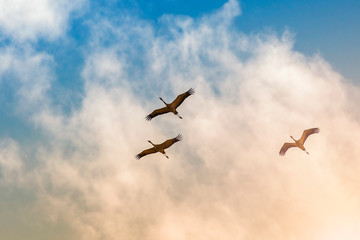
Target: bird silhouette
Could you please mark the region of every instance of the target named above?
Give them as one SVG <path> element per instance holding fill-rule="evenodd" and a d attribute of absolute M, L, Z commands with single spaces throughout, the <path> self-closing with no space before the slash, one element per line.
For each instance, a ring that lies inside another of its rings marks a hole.
<path fill-rule="evenodd" d="M 158 152 L 162 153 L 166 158 L 169 158 L 166 154 L 164 149 L 168 148 L 175 143 L 182 140 L 182 136 L 180 133 L 177 137 L 170 139 L 169 139 L 164 142 L 160 144 L 153 144 L 149 139 L 148 142 L 153 145 L 153 147 L 145 150 L 135 156 L 137 160 L 149 154 L 152 154 Z"/>
<path fill-rule="evenodd" d="M 180 106 L 185 99 L 191 95 L 193 95 L 195 92 L 193 88 L 191 88 L 186 92 L 177 96 L 175 100 L 171 103 L 170 104 L 166 103 L 160 96 L 159 98 L 165 105 L 165 107 L 158 109 L 154 110 L 153 112 L 146 116 L 146 120 L 151 121 L 151 119 L 159 115 L 165 114 L 166 113 L 171 112 L 178 116 L 181 120 L 182 118 L 178 113 L 176 109 Z"/>
<path fill-rule="evenodd" d="M 299 140 L 295 140 L 291 135 L 290 137 L 296 142 L 292 143 L 284 143 L 284 144 L 281 148 L 280 152 L 278 153 L 282 156 L 284 156 L 287 150 L 292 147 L 298 147 L 302 150 L 309 154 L 306 150 L 304 146 L 304 143 L 309 135 L 316 133 L 319 133 L 320 129 L 318 128 L 312 128 L 310 129 L 304 130 L 304 131 L 300 139 Z"/>

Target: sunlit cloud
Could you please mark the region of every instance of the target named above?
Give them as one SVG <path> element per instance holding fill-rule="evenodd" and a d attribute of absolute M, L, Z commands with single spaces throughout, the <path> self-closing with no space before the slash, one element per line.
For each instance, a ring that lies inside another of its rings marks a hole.
<path fill-rule="evenodd" d="M 85 83 L 84 97 L 79 109 L 65 115 L 50 104 L 41 105 L 30 114 L 29 121 L 46 133 L 46 145 L 37 145 L 35 167 L 25 167 L 30 160 L 22 152 L 22 146 L 11 140 L 1 143 L 0 182 L 3 189 L 15 187 L 31 190 L 34 201 L 31 207 L 38 213 L 35 221 L 57 227 L 65 224 L 67 230 L 56 232 L 70 239 L 252 239 L 289 240 L 320 239 L 337 233 L 328 227 L 338 223 L 337 215 L 355 222 L 360 215 L 358 185 L 358 157 L 360 150 L 352 135 L 360 130 L 358 119 L 359 112 L 354 102 L 353 93 L 360 91 L 340 75 L 320 56 L 307 56 L 293 50 L 294 38 L 288 31 L 280 36 L 273 34 L 246 35 L 233 29 L 232 22 L 241 12 L 237 1 L 229 1 L 219 10 L 198 19 L 169 15 L 160 19 L 162 31 L 158 31 L 150 23 L 136 18 L 122 18 L 112 21 L 108 19 L 94 22 L 82 76 Z M 169 102 L 192 86 L 197 91 L 178 108 L 183 120 L 171 114 L 160 116 L 149 122 L 144 119 L 153 109 L 163 106 L 160 97 Z M 303 129 L 319 126 L 321 133 L 310 137 L 305 144 L 310 156 L 297 149 L 291 149 L 281 158 L 278 153 L 283 143 L 291 140 L 289 136 L 300 137 Z M 180 133 L 184 136 L 183 140 L 167 150 L 168 160 L 160 154 L 152 154 L 137 161 L 134 156 L 150 145 L 146 140 L 159 143 Z M 51 87 L 51 63 L 41 62 L 35 69 L 50 69 L 40 73 Z M 51 96 L 38 85 L 37 97 L 51 103 Z M 339 233 L 354 234 L 351 229 L 339 228 Z M 25 212 L 18 218 L 30 218 Z"/>

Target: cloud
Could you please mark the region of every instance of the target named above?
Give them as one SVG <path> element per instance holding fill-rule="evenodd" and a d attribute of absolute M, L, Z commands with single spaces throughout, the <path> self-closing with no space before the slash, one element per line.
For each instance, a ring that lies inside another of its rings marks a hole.
<path fill-rule="evenodd" d="M 21 173 L 23 165 L 21 158 L 17 153 L 18 153 L 19 149 L 18 145 L 12 140 L 11 139 L 1 140 L 0 145 L 1 154 L 0 158 L 1 174 L 3 182 L 4 183 L 6 184 L 15 182 L 16 183 L 19 179 L 19 174 Z"/>
<path fill-rule="evenodd" d="M 123 18 L 117 21 L 105 20 L 93 24 L 93 36 L 82 75 L 85 82 L 84 98 L 80 109 L 66 116 L 47 106 L 35 111 L 30 120 L 48 134 L 45 146 L 38 145 L 35 156 L 37 166 L 30 169 L 20 167 L 29 160 L 25 157 L 15 158 L 14 163 L 1 160 L 0 165 L 6 172 L 19 171 L 26 181 L 5 184 L 7 177 L 0 178 L 3 188 L 11 188 L 15 183 L 26 189 L 30 189 L 36 200 L 32 206 L 38 214 L 37 222 L 50 224 L 56 229 L 66 226 L 67 231 L 59 232 L 58 236 L 66 235 L 68 239 L 295 239 L 323 239 L 339 220 L 351 223 L 345 230 L 347 235 L 358 234 L 356 226 L 360 216 L 358 185 L 359 147 L 352 134 L 359 132 L 359 112 L 352 96 L 360 90 L 344 79 L 320 56 L 306 56 L 293 50 L 293 38 L 287 31 L 280 37 L 274 34 L 246 35 L 232 29 L 231 21 L 240 13 L 237 1 L 229 1 L 221 10 L 198 19 L 170 16 L 163 18 L 159 30 L 143 20 Z M 145 121 L 146 114 L 163 104 L 156 98 L 161 96 L 169 103 L 176 95 L 194 86 L 196 94 L 188 98 L 179 109 L 183 121 L 170 114 L 156 118 L 149 122 Z M 320 126 L 321 132 L 306 141 L 308 155 L 297 149 L 290 149 L 283 158 L 277 154 L 284 141 L 290 141 L 289 134 L 299 138 L 303 129 Z M 182 132 L 184 139 L 167 150 L 170 160 L 158 153 L 136 161 L 133 155 L 151 146 L 145 141 L 161 142 L 178 134 Z M 21 156 L 21 146 L 12 150 L 15 156 Z M 23 212 L 22 218 L 30 218 Z M 44 98 L 50 98 L 41 91 Z M 220 18 L 223 22 L 213 21 Z"/>
<path fill-rule="evenodd" d="M 17 109 L 18 113 L 36 114 L 48 105 L 46 101 L 48 98 L 48 91 L 54 79 L 53 70 L 54 63 L 52 58 L 49 54 L 42 52 L 37 52 L 30 46 L 25 45 L 22 47 L 12 46 L 8 46 L 0 49 L 0 83 L 4 84 L 5 82 L 9 87 L 8 94 L 13 94 L 14 101 L 16 105 L 15 109 Z"/>
<path fill-rule="evenodd" d="M 0 28 L 3 33 L 19 41 L 30 40 L 35 40 L 40 37 L 43 38 L 55 39 L 63 35 L 66 30 L 68 20 L 71 14 L 85 4 L 85 0 L 81 0 L 69 1 L 70 0 L 62 1 L 36 0 L 32 1 L 22 0 L 5 0 L 0 2 Z"/>

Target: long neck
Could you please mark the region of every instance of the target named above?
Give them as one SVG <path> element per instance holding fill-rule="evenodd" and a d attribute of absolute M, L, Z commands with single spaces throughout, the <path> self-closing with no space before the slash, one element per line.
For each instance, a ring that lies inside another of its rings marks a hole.
<path fill-rule="evenodd" d="M 160 97 L 159 99 L 166 105 L 169 105 Z"/>
<path fill-rule="evenodd" d="M 296 141 L 291 135 L 290 137 L 296 142 Z"/>
<path fill-rule="evenodd" d="M 149 140 L 148 142 L 154 146 L 156 148 L 154 144 Z"/>

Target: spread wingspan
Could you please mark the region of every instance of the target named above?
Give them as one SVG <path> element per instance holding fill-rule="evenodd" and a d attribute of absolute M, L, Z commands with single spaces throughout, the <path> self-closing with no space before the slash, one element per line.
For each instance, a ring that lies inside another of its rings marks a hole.
<path fill-rule="evenodd" d="M 180 133 L 177 137 L 167 140 L 161 144 L 160 143 L 159 148 L 165 149 L 169 147 L 175 143 L 182 140 L 182 136 Z"/>
<path fill-rule="evenodd" d="M 279 153 L 281 156 L 284 156 L 287 150 L 292 147 L 294 147 L 298 146 L 294 143 L 284 143 L 284 144 L 281 149 Z"/>
<path fill-rule="evenodd" d="M 151 119 L 159 115 L 161 115 L 169 112 L 168 108 L 164 107 L 163 108 L 157 109 L 153 111 L 153 112 L 146 116 L 146 120 L 151 121 Z"/>
<path fill-rule="evenodd" d="M 154 110 L 153 112 L 146 116 L 146 120 L 150 121 L 153 118 L 159 115 L 164 114 L 170 112 L 172 112 L 180 118 L 183 118 L 177 113 L 176 109 L 187 97 L 195 93 L 194 89 L 192 88 L 191 87 L 188 91 L 176 97 L 176 98 L 171 104 L 167 104 L 161 97 L 160 100 L 167 106 L 162 108 Z"/>
<path fill-rule="evenodd" d="M 163 154 L 168 158 L 168 157 L 165 152 L 164 149 L 168 148 L 175 143 L 182 140 L 182 136 L 180 133 L 177 137 L 170 139 L 169 139 L 162 143 L 157 145 L 158 144 L 154 144 L 150 141 L 149 141 L 154 147 L 147 149 L 136 155 L 136 159 L 139 159 L 144 156 L 154 153 L 159 152 Z"/>
<path fill-rule="evenodd" d="M 182 104 L 182 103 L 185 99 L 191 95 L 193 95 L 195 92 L 196 91 L 192 88 L 191 88 L 186 92 L 184 93 L 179 95 L 171 104 L 175 109 Z"/>
<path fill-rule="evenodd" d="M 291 135 L 290 137 L 296 142 L 292 143 L 284 143 L 284 144 L 281 149 L 279 153 L 282 156 L 284 156 L 287 150 L 292 147 L 298 147 L 302 150 L 309 154 L 306 150 L 304 146 L 304 143 L 309 135 L 316 133 L 319 133 L 320 129 L 318 128 L 312 128 L 310 129 L 304 130 L 302 135 L 300 139 L 299 140 L 295 140 Z"/>
<path fill-rule="evenodd" d="M 148 149 L 147 149 L 143 151 L 135 156 L 136 158 L 137 159 L 143 158 L 142 157 L 147 155 L 150 154 L 155 153 L 158 151 L 153 147 Z"/>
<path fill-rule="evenodd" d="M 309 135 L 310 136 L 311 134 L 318 133 L 319 133 L 320 129 L 318 128 L 313 128 L 305 130 L 304 131 L 300 139 L 299 140 L 302 145 L 303 145 Z"/>

